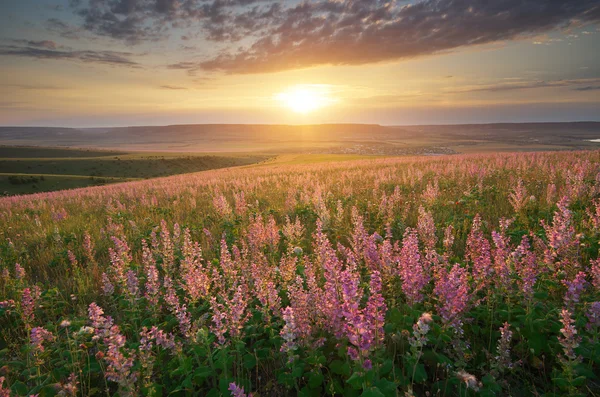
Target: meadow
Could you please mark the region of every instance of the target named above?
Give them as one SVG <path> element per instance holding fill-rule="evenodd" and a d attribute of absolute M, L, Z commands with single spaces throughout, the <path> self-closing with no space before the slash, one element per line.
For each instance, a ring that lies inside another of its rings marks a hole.
<path fill-rule="evenodd" d="M 0 195 L 12 195 L 27 194 L 109 184 L 214 169 L 254 164 L 267 160 L 274 156 L 254 153 L 250 154 L 157 152 L 127 152 L 111 150 L 78 149 L 54 147 L 20 147 L 0 146 Z"/>
<path fill-rule="evenodd" d="M 363 159 L 307 163 L 295 157 L 288 162 L 217 170 L 65 191 L 0 198 L 0 396 L 56 395 L 253 396 L 573 396 L 600 395 L 600 261 L 598 257 L 600 230 L 600 151 L 573 151 Z"/>

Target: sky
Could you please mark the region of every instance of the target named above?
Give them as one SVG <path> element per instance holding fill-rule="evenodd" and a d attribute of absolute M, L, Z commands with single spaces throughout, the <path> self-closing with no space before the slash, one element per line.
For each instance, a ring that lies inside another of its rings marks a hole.
<path fill-rule="evenodd" d="M 88 127 L 206 123 L 310 124 L 319 123 L 368 123 L 391 125 L 550 121 L 600 121 L 600 3 L 596 0 L 427 0 L 423 1 L 357 0 L 1 0 L 0 5 L 0 125 Z"/>

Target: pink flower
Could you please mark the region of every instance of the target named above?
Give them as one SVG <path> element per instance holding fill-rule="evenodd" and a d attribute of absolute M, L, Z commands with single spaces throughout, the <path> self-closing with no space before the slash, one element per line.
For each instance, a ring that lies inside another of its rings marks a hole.
<path fill-rule="evenodd" d="M 285 341 L 281 348 L 281 352 L 292 353 L 297 347 L 295 342 L 296 338 L 296 325 L 294 317 L 294 312 L 292 308 L 288 306 L 283 310 L 282 315 L 283 319 L 285 323 L 280 333 L 281 336 Z"/>
<path fill-rule="evenodd" d="M 420 240 L 424 243 L 426 250 L 435 250 L 435 246 L 437 242 L 436 230 L 433 218 L 432 212 L 427 211 L 420 205 L 419 210 L 419 216 L 417 226 L 417 228 Z"/>
<path fill-rule="evenodd" d="M 444 323 L 453 327 L 457 333 L 462 334 L 462 316 L 467 309 L 470 297 L 469 298 L 468 275 L 467 270 L 456 263 L 448 274 L 447 270 L 438 275 L 434 289 L 434 295 L 438 298 L 437 309 Z"/>
<path fill-rule="evenodd" d="M 510 348 L 513 333 L 510 329 L 510 324 L 506 321 L 500 329 L 501 336 L 497 347 L 497 351 L 498 355 L 496 357 L 497 364 L 500 369 L 508 368 L 512 368 L 513 364 L 511 360 L 511 346 Z"/>
<path fill-rule="evenodd" d="M 32 294 L 31 288 L 25 288 L 22 292 L 21 304 L 22 316 L 24 322 L 28 325 L 32 323 L 35 317 L 34 310 L 35 310 L 36 300 L 35 294 Z"/>
<path fill-rule="evenodd" d="M 60 382 L 58 385 L 58 396 L 70 396 L 74 397 L 77 396 L 79 382 L 75 373 L 71 373 L 65 382 Z"/>
<path fill-rule="evenodd" d="M 139 282 L 137 276 L 133 270 L 128 270 L 126 277 L 127 282 L 126 283 L 127 287 L 127 291 L 130 297 L 133 299 L 137 297 L 139 292 Z"/>
<path fill-rule="evenodd" d="M 480 215 L 478 214 L 474 217 L 472 229 L 467 239 L 466 259 L 471 263 L 472 267 L 473 277 L 477 284 L 477 289 L 482 289 L 490 283 L 493 270 L 491 258 L 490 245 L 489 241 L 485 238 L 481 229 L 482 223 Z"/>
<path fill-rule="evenodd" d="M 425 346 L 428 341 L 427 335 L 430 330 L 429 322 L 430 324 L 433 320 L 432 316 L 429 312 L 424 312 L 413 326 L 413 336 L 409 339 L 409 343 L 413 348 L 418 350 Z"/>
<path fill-rule="evenodd" d="M 111 282 L 109 277 L 106 273 L 102 273 L 102 290 L 104 295 L 107 296 L 111 296 L 114 292 L 114 286 Z"/>
<path fill-rule="evenodd" d="M 3 377 L 0 377 L 0 397 L 10 397 L 10 394 L 11 392 L 9 388 L 4 388 L 4 385 L 5 377 L 1 376 Z"/>
<path fill-rule="evenodd" d="M 231 208 L 225 197 L 225 196 L 220 193 L 216 193 L 213 197 L 213 204 L 217 213 L 221 216 L 224 217 L 228 217 L 232 212 Z"/>
<path fill-rule="evenodd" d="M 31 330 L 30 337 L 30 343 L 35 352 L 43 352 L 45 349 L 43 345 L 44 341 L 50 342 L 54 340 L 54 335 L 49 331 L 42 327 L 36 327 Z"/>
<path fill-rule="evenodd" d="M 24 269 L 19 263 L 15 263 L 15 278 L 21 280 L 19 279 L 24 279 L 26 275 L 26 273 Z"/>
<path fill-rule="evenodd" d="M 590 330 L 596 329 L 600 327 L 600 301 L 596 301 L 591 303 L 587 312 L 586 315 L 588 319 L 588 323 L 586 327 Z"/>
<path fill-rule="evenodd" d="M 534 253 L 530 249 L 529 241 L 527 236 L 523 236 L 520 244 L 511 255 L 511 258 L 514 264 L 515 269 L 518 275 L 518 283 L 522 292 L 527 299 L 531 299 L 533 293 L 533 289 L 536 283 L 538 274 L 540 270 L 537 263 L 537 259 Z"/>
<path fill-rule="evenodd" d="M 560 360 L 564 363 L 576 362 L 581 359 L 574 351 L 579 345 L 581 338 L 577 336 L 577 331 L 574 325 L 574 321 L 571 317 L 570 311 L 564 308 L 561 312 L 561 316 L 560 321 L 563 325 L 560 331 L 563 336 L 558 338 L 559 342 L 563 348 L 564 356 L 560 357 Z"/>
<path fill-rule="evenodd" d="M 247 397 L 244 391 L 244 388 L 238 386 L 233 382 L 229 384 L 229 386 L 228 390 L 231 391 L 231 396 L 234 397 Z M 249 397 L 251 397 L 251 395 L 247 396 Z"/>
<path fill-rule="evenodd" d="M 579 302 L 580 295 L 584 290 L 588 282 L 585 279 L 586 275 L 585 272 L 579 272 L 573 280 L 567 281 L 563 281 L 563 285 L 567 286 L 567 291 L 564 298 L 565 299 L 565 303 L 568 307 L 572 307 L 574 304 Z"/>
<path fill-rule="evenodd" d="M 591 267 L 590 268 L 590 273 L 592 277 L 592 283 L 596 290 L 600 292 L 600 256 L 599 258 L 595 260 L 591 260 L 590 263 Z"/>
<path fill-rule="evenodd" d="M 524 206 L 526 202 L 527 195 L 527 191 L 521 178 L 519 178 L 516 187 L 514 187 L 512 191 L 509 195 L 509 201 L 513 208 L 516 213 L 520 212 L 520 211 Z"/>
<path fill-rule="evenodd" d="M 401 250 L 398 259 L 398 268 L 402 282 L 402 289 L 407 298 L 409 305 L 423 301 L 423 296 L 421 292 L 424 287 L 429 281 L 429 277 L 422 265 L 421 256 L 419 252 L 417 232 L 413 229 L 407 228 L 404 234 Z"/>
<path fill-rule="evenodd" d="M 243 327 L 250 317 L 250 313 L 246 311 L 248 303 L 246 296 L 246 292 L 240 284 L 231 299 L 226 296 L 220 295 L 224 303 L 218 302 L 216 298 L 212 297 L 210 302 L 213 313 L 213 323 L 211 330 L 217 337 L 219 344 L 224 345 L 230 341 L 225 338 L 225 334 L 228 334 L 230 340 L 235 340 L 241 338 Z"/>

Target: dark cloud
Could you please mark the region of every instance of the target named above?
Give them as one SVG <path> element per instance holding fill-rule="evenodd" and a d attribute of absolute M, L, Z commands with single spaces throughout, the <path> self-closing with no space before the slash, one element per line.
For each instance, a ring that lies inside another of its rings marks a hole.
<path fill-rule="evenodd" d="M 11 42 L 25 45 L 31 47 L 41 48 L 48 49 L 56 49 L 60 47 L 53 41 L 49 40 L 34 41 L 36 40 L 26 40 L 16 39 L 14 40 L 10 40 Z"/>
<path fill-rule="evenodd" d="M 566 27 L 600 21 L 600 3 L 595 0 L 425 0 L 408 3 L 398 0 L 300 0 L 71 0 L 71 5 L 82 20 L 83 28 L 95 34 L 134 43 L 167 37 L 171 28 L 188 29 L 180 38 L 187 39 L 199 35 L 206 39 L 218 42 L 223 50 L 213 57 L 200 62 L 181 62 L 171 66 L 193 72 L 201 69 L 231 73 L 257 73 L 293 69 L 327 64 L 334 65 L 356 65 L 436 54 L 462 47 L 516 39 Z"/>
<path fill-rule="evenodd" d="M 171 28 L 184 28 L 193 26 L 196 31 L 200 23 L 209 39 L 219 40 L 236 39 L 242 38 L 240 31 L 256 31 L 259 20 L 243 20 L 244 15 L 259 17 L 263 14 L 265 19 L 269 17 L 268 10 L 274 6 L 256 6 L 252 11 L 245 8 L 255 3 L 273 3 L 273 1 L 261 0 L 71 0 L 70 5 L 83 20 L 83 28 L 100 36 L 104 36 L 125 41 L 132 44 L 147 40 L 155 40 L 167 37 Z M 237 22 L 241 27 L 228 31 L 222 29 L 232 27 L 235 20 L 241 17 Z M 186 39 L 191 36 L 183 35 Z M 261 11 L 264 7 L 265 13 Z"/>
<path fill-rule="evenodd" d="M 600 90 L 600 85 L 596 86 L 590 86 L 578 87 L 574 88 L 574 90 L 581 91 L 591 91 Z"/>
<path fill-rule="evenodd" d="M 56 33 L 62 37 L 68 39 L 73 39 L 75 40 L 80 38 L 80 29 L 72 26 L 60 20 L 55 18 L 47 19 L 46 25 L 47 29 L 51 32 Z"/>
<path fill-rule="evenodd" d="M 532 89 L 554 87 L 567 87 L 579 91 L 586 91 L 594 88 L 594 86 L 589 86 L 589 84 L 593 84 L 600 83 L 600 78 L 592 78 L 588 79 L 576 79 L 554 80 L 519 81 L 506 83 L 500 83 L 488 85 L 474 86 L 448 90 L 444 91 L 447 93 L 462 93 L 485 92 L 497 92 Z"/>
<path fill-rule="evenodd" d="M 0 46 L 0 56 L 16 56 L 41 59 L 69 60 L 90 63 L 94 63 L 128 67 L 139 67 L 138 63 L 129 58 L 135 54 L 125 52 L 80 50 L 74 50 L 66 48 L 60 50 L 43 48 L 31 46 L 8 45 Z"/>
<path fill-rule="evenodd" d="M 554 0 L 494 0 L 431 0 L 401 6 L 386 0 L 353 0 L 344 2 L 330 1 L 303 3 L 286 11 L 285 18 L 247 48 L 234 52 L 226 52 L 196 66 L 203 69 L 224 71 L 230 73 L 250 73 L 285 70 L 324 64 L 360 64 L 429 55 L 462 47 L 518 38 L 527 35 L 535 34 L 570 25 L 575 22 L 596 22 L 600 20 L 600 4 L 595 0 L 564 1 Z"/>

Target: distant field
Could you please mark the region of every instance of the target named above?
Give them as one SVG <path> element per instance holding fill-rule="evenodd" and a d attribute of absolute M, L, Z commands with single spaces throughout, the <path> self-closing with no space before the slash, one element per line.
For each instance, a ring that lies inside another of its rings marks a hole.
<path fill-rule="evenodd" d="M 538 151 L 598 149 L 600 144 L 592 140 L 600 138 L 600 122 L 568 122 L 564 123 L 518 123 L 463 125 L 386 126 L 376 125 L 354 124 L 292 125 L 239 125 L 213 124 L 128 127 L 97 129 L 50 128 L 42 127 L 0 127 L 0 142 L 5 145 L 69 147 L 84 147 L 117 151 L 155 151 L 179 153 L 251 153 L 298 154 L 397 155 L 430 155 L 508 151 Z M 86 152 L 85 157 L 91 156 Z"/>
<path fill-rule="evenodd" d="M 267 160 L 272 156 L 256 154 L 249 155 L 239 154 L 213 154 L 130 152 L 76 149 L 26 147 L 5 147 L 0 147 L 0 194 L 5 195 L 25 194 L 99 185 L 202 171 L 206 170 L 254 164 Z"/>

